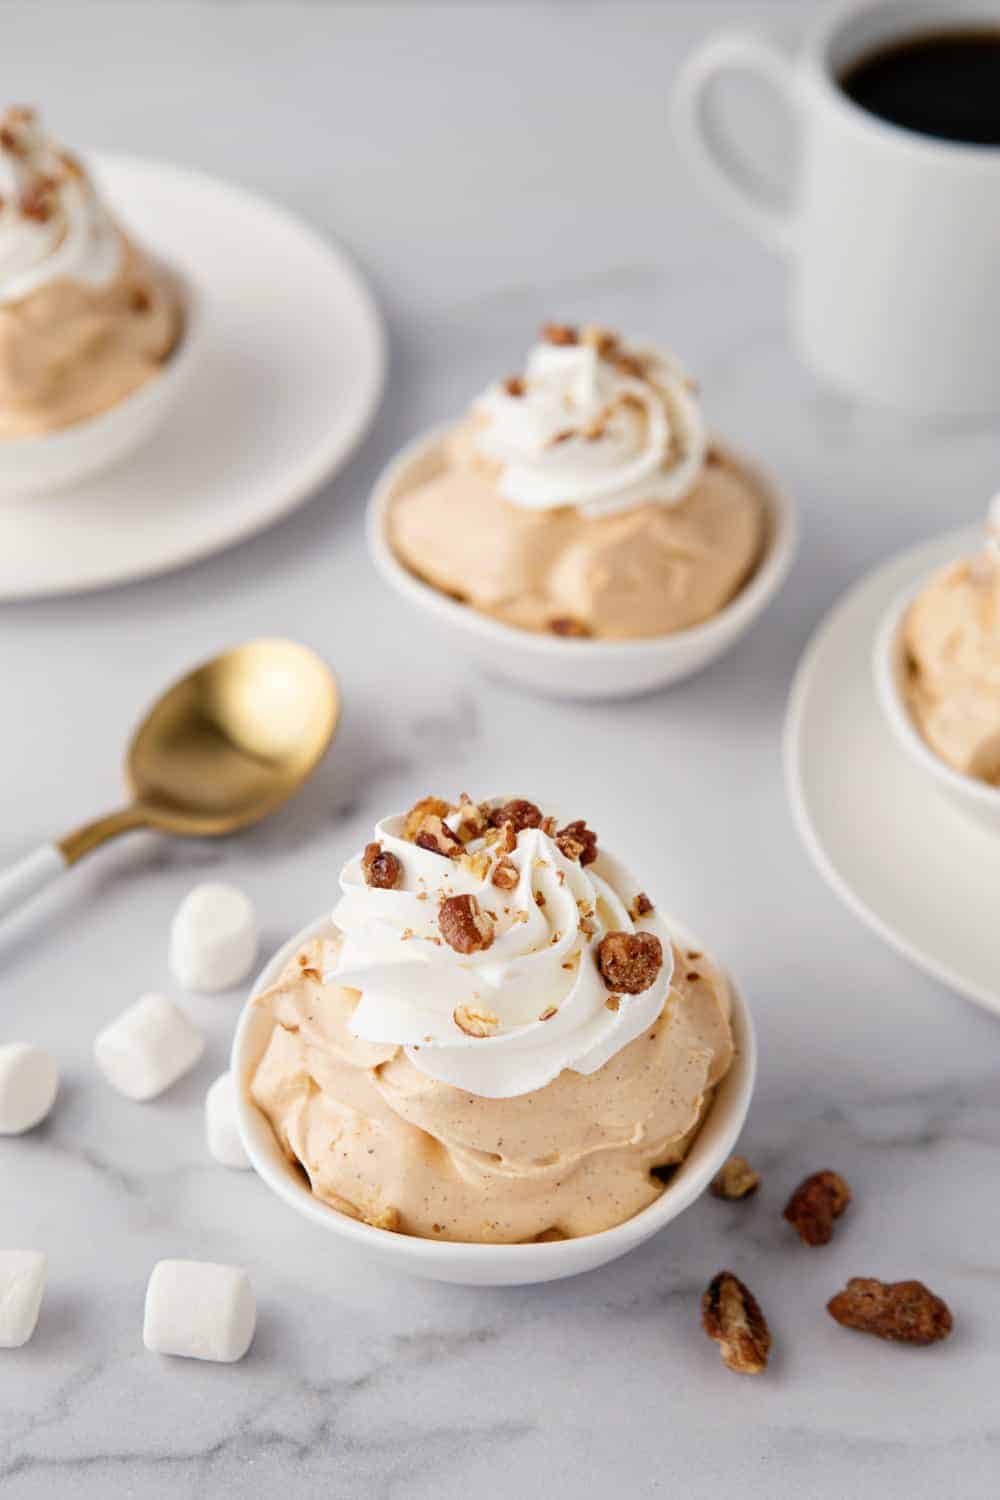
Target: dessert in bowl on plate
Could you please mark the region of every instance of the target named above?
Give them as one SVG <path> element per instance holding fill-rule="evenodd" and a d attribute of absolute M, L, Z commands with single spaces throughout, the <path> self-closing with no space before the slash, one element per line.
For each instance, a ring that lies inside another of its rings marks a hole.
<path fill-rule="evenodd" d="M 464 421 L 413 444 L 384 476 L 373 499 L 370 534 L 375 559 L 393 585 L 452 625 L 488 664 L 550 691 L 597 696 L 636 691 L 684 676 L 726 647 L 749 623 L 778 586 L 790 561 L 795 529 L 788 504 L 757 470 L 709 437 L 692 384 L 671 355 L 626 342 L 604 329 L 547 325 L 521 373 L 495 383 L 472 406 Z"/>
<path fill-rule="evenodd" d="M 557 820 L 523 799 L 449 803 L 427 797 L 408 813 L 381 821 L 370 844 L 344 867 L 338 909 L 290 949 L 245 1011 L 233 1049 L 241 1129 L 251 1160 L 278 1191 L 333 1229 L 414 1271 L 456 1280 L 509 1281 L 545 1279 L 599 1264 L 644 1239 L 701 1191 L 735 1139 L 748 1102 L 753 1068 L 749 1019 L 726 975 L 662 914 L 582 820 Z M 707 1139 L 694 1170 L 672 1173 Z"/>
<path fill-rule="evenodd" d="M 876 680 L 883 709 L 900 745 L 954 802 L 981 823 L 1000 831 L 1000 502 L 997 498 L 991 506 L 986 545 L 975 557 L 958 559 L 895 602 L 883 622 L 875 645 Z"/>
<path fill-rule="evenodd" d="M 26 493 L 74 482 L 117 458 L 143 438 L 163 413 L 190 344 L 191 301 L 180 279 L 129 238 L 107 208 L 83 164 L 45 133 L 34 111 L 12 107 L 0 122 L 0 493 Z"/>

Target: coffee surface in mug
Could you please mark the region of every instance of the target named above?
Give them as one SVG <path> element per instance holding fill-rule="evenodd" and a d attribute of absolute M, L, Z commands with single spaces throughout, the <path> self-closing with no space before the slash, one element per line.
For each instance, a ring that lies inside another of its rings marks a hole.
<path fill-rule="evenodd" d="M 893 124 L 926 135 L 959 142 L 1000 145 L 1000 29 L 938 30 L 894 41 L 857 59 L 843 72 L 839 80 L 842 88 L 861 107 Z"/>

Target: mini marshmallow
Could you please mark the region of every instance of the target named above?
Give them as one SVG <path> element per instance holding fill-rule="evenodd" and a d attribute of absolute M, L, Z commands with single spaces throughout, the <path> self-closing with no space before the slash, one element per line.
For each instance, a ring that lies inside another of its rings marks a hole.
<path fill-rule="evenodd" d="M 235 1104 L 235 1093 L 232 1075 L 227 1071 L 216 1079 L 207 1092 L 205 1103 L 205 1121 L 207 1142 L 210 1153 L 220 1164 L 233 1169 L 248 1169 L 251 1165 L 242 1143 L 237 1126 Z"/>
<path fill-rule="evenodd" d="M 163 1260 L 154 1267 L 147 1286 L 143 1335 L 146 1348 L 158 1353 L 222 1362 L 239 1361 L 248 1350 L 256 1329 L 256 1302 L 247 1273 L 241 1267 L 186 1260 Z"/>
<path fill-rule="evenodd" d="M 179 906 L 171 926 L 169 959 L 172 972 L 181 986 L 192 991 L 213 992 L 231 988 L 246 978 L 254 964 L 258 943 L 256 916 L 250 899 L 237 887 L 219 883 L 206 883 L 192 889 Z"/>
<path fill-rule="evenodd" d="M 59 1079 L 55 1063 L 49 1054 L 30 1044 L 17 1042 L 0 1046 L 0 1135 L 21 1134 L 40 1123 L 50 1112 L 58 1091 Z"/>
<path fill-rule="evenodd" d="M 17 1348 L 27 1343 L 33 1335 L 38 1319 L 44 1291 L 46 1272 L 46 1256 L 43 1252 L 23 1250 L 0 1250 L 0 1348 Z"/>
<path fill-rule="evenodd" d="M 149 1100 L 162 1092 L 198 1062 L 204 1049 L 204 1038 L 184 1014 L 165 996 L 150 993 L 143 996 L 100 1033 L 94 1043 L 95 1061 L 109 1083 L 126 1097 L 139 1101 Z"/>

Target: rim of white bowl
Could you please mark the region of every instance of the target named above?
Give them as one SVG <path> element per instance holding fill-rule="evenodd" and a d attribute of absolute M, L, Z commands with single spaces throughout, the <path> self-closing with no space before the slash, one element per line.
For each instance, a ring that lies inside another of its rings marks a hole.
<path fill-rule="evenodd" d="M 599 640 L 565 637 L 522 629 L 484 615 L 470 606 L 452 599 L 409 571 L 396 555 L 387 535 L 387 520 L 396 481 L 407 467 L 439 445 L 455 427 L 454 422 L 440 424 L 411 440 L 385 467 L 373 487 L 367 510 L 366 527 L 370 551 L 380 574 L 405 597 L 474 635 L 496 642 L 514 643 L 541 656 L 568 657 L 576 661 L 603 661 L 663 653 L 672 648 L 686 656 L 690 647 L 709 647 L 717 641 L 727 642 L 736 631 L 747 627 L 764 610 L 784 583 L 796 555 L 798 539 L 797 507 L 789 494 L 766 469 L 727 443 L 713 439 L 726 455 L 747 471 L 764 499 L 768 511 L 769 532 L 764 551 L 750 577 L 732 599 L 708 621 L 673 632 L 624 640 Z"/>
<path fill-rule="evenodd" d="M 1000 813 L 1000 789 L 949 766 L 925 741 L 917 728 L 901 691 L 900 674 L 903 644 L 902 635 L 906 616 L 913 603 L 941 569 L 937 569 L 897 596 L 883 617 L 875 636 L 873 664 L 877 696 L 885 718 L 897 742 L 905 752 L 944 787 L 969 801 Z"/>
<path fill-rule="evenodd" d="M 122 411 L 161 399 L 168 390 L 182 380 L 193 362 L 199 346 L 204 323 L 203 300 L 189 277 L 173 271 L 174 280 L 180 285 L 184 317 L 179 338 L 155 376 L 148 379 L 102 412 L 53 430 L 0 441 L 0 466 L 5 456 L 20 457 L 62 441 L 67 446 L 75 439 L 115 425 Z"/>
<path fill-rule="evenodd" d="M 387 1250 L 404 1260 L 441 1266 L 450 1261 L 505 1262 L 512 1267 L 529 1254 L 557 1263 L 560 1258 L 575 1259 L 574 1246 L 599 1243 L 608 1250 L 607 1261 L 635 1246 L 639 1222 L 651 1234 L 676 1217 L 701 1195 L 734 1147 L 743 1128 L 755 1086 L 757 1067 L 757 1041 L 749 1005 L 727 969 L 723 968 L 732 996 L 731 1023 L 736 1044 L 731 1068 L 719 1087 L 691 1148 L 695 1150 L 702 1131 L 721 1105 L 730 1115 L 713 1152 L 695 1170 L 687 1171 L 691 1156 L 686 1157 L 658 1199 L 620 1224 L 591 1234 L 560 1241 L 505 1244 L 458 1241 L 434 1241 L 416 1236 L 393 1234 L 350 1218 L 313 1195 L 306 1183 L 296 1179 L 287 1163 L 277 1170 L 257 1148 L 251 1123 L 272 1129 L 243 1087 L 243 1047 L 249 1035 L 255 998 L 273 983 L 277 975 L 305 942 L 333 926 L 328 913 L 317 918 L 282 946 L 261 970 L 237 1021 L 231 1055 L 237 1122 L 242 1143 L 256 1172 L 274 1193 L 313 1222 L 365 1248 Z M 668 915 L 665 924 L 679 940 L 707 952 L 702 942 Z"/>

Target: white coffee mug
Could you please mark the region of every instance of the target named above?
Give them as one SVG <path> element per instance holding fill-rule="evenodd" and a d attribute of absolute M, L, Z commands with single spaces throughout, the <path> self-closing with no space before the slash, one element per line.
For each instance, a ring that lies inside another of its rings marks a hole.
<path fill-rule="evenodd" d="M 933 138 L 886 122 L 853 102 L 837 82 L 851 63 L 888 43 L 928 31 L 1000 25 L 1000 0 L 869 0 L 826 12 L 795 59 L 760 36 L 734 31 L 711 39 L 684 64 L 674 94 L 674 123 L 680 142 L 707 184 L 748 227 L 791 260 L 791 323 L 799 353 L 819 377 L 856 397 L 927 415 L 1000 414 L 1000 148 Z M 800 148 L 789 207 L 780 206 L 763 190 L 759 173 L 735 143 L 710 130 L 709 89 L 723 74 L 753 74 L 777 92 L 792 117 Z"/>

